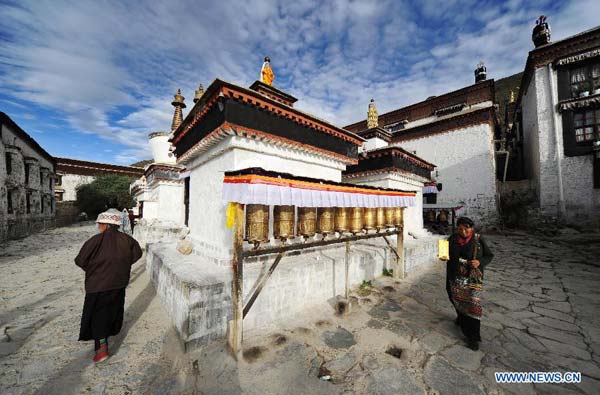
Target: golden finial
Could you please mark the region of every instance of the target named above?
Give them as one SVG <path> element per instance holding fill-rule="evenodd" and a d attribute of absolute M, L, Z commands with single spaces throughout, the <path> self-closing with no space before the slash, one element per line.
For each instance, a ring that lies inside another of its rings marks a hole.
<path fill-rule="evenodd" d="M 367 122 L 367 128 L 370 129 L 378 127 L 378 115 L 374 100 L 375 99 L 371 99 L 368 107 Z"/>
<path fill-rule="evenodd" d="M 261 71 L 261 82 L 262 82 L 268 85 L 273 85 L 274 75 L 274 74 L 270 65 L 270 59 L 267 55 L 264 59 L 264 62 Z"/>
<path fill-rule="evenodd" d="M 515 93 L 512 89 L 510 92 L 510 94 L 509 103 L 511 104 L 515 102 L 516 98 Z"/>
<path fill-rule="evenodd" d="M 200 99 L 204 93 L 204 89 L 202 83 L 200 83 L 198 88 L 195 92 L 195 96 L 193 100 L 194 103 L 197 103 Z"/>
<path fill-rule="evenodd" d="M 182 90 L 178 89 L 177 94 L 173 96 L 175 97 L 171 104 L 175 107 L 172 123 L 171 130 L 173 131 L 177 129 L 182 122 L 183 118 L 182 111 L 183 108 L 186 108 L 184 101 L 185 98 L 181 95 L 181 91 Z"/>

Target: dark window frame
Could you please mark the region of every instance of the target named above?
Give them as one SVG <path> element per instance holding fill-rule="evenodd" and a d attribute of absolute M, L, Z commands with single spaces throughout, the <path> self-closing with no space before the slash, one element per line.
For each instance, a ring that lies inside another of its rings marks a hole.
<path fill-rule="evenodd" d="M 31 194 L 32 193 L 28 192 L 26 194 L 26 214 L 31 214 Z"/>
<path fill-rule="evenodd" d="M 10 188 L 7 192 L 7 214 L 12 214 L 14 213 L 13 196 L 13 190 L 10 190 Z"/>
<path fill-rule="evenodd" d="M 5 152 L 5 157 L 6 171 L 7 175 L 13 174 L 12 173 L 12 154 L 8 152 Z"/>
<path fill-rule="evenodd" d="M 30 167 L 31 165 L 27 163 L 25 163 L 25 168 L 24 166 L 25 172 L 25 184 L 28 185 L 29 185 L 30 179 Z"/>
<path fill-rule="evenodd" d="M 581 92 L 588 91 L 590 96 L 594 90 L 600 88 L 600 62 L 596 61 L 590 61 L 569 68 L 569 80 L 570 94 L 571 98 L 577 98 Z M 573 83 L 574 76 L 578 74 L 579 71 L 582 71 L 583 79 Z"/>
<path fill-rule="evenodd" d="M 576 145 L 590 145 L 596 139 L 600 138 L 600 108 L 588 108 L 583 110 L 573 111 L 573 129 Z M 582 140 L 578 139 L 578 136 L 582 136 Z M 582 123 L 578 125 L 578 121 Z M 581 134 L 577 132 L 581 130 Z"/>

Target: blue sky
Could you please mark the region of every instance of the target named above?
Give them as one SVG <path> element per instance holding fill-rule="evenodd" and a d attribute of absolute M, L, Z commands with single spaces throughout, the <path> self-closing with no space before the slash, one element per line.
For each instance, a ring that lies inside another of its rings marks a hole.
<path fill-rule="evenodd" d="M 0 3 L 0 110 L 4 111 L 53 155 L 105 162 L 127 164 L 150 157 L 146 136 L 153 131 L 169 129 L 172 115 L 171 99 L 180 87 L 190 110 L 194 91 L 201 81 L 206 88 L 216 77 L 246 86 L 257 80 L 264 55 L 270 55 L 275 75 L 275 85 L 299 98 L 297 107 L 342 126 L 365 118 L 369 99 L 375 98 L 380 113 L 471 84 L 475 65 L 482 59 L 486 64 L 489 78 L 498 79 L 523 70 L 528 51 L 532 49 L 531 30 L 539 14 L 547 14 L 554 41 L 599 25 L 600 2 L 596 0 L 566 1 L 406 1 L 402 0 L 272 1 L 138 1 L 124 2 L 19 0 Z"/>

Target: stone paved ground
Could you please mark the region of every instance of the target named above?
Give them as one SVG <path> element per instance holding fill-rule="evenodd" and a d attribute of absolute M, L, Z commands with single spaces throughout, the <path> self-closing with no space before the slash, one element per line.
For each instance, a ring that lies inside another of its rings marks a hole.
<path fill-rule="evenodd" d="M 374 287 L 354 294 L 355 306 L 350 314 L 342 317 L 310 311 L 285 323 L 279 333 L 267 335 L 246 334 L 243 360 L 236 364 L 220 343 L 184 355 L 141 264 L 135 267 L 134 280 L 127 292 L 125 329 L 115 342 L 114 354 L 104 365 L 92 366 L 90 345 L 76 342 L 79 316 L 83 297 L 81 288 L 83 275 L 71 262 L 79 247 L 95 230 L 90 226 L 59 229 L 2 246 L 0 252 L 0 394 L 9 394 L 346 394 L 600 394 L 600 268 L 596 258 L 600 255 L 600 233 L 580 234 L 573 231 L 552 239 L 516 232 L 509 235 L 488 235 L 496 257 L 486 273 L 481 351 L 474 352 L 466 348 L 453 320 L 453 312 L 445 293 L 443 264 L 395 285 L 388 277 L 374 283 Z M 494 371 L 580 371 L 583 375 L 582 383 L 575 385 L 495 384 Z M 397 349 L 394 356 L 385 352 L 392 348 Z M 318 378 L 324 375 L 330 376 L 329 382 Z"/>

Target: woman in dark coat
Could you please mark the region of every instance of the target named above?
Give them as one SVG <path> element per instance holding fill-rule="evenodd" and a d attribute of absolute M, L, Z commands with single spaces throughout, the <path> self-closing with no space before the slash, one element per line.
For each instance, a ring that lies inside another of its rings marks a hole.
<path fill-rule="evenodd" d="M 82 268 L 85 272 L 85 285 L 86 293 L 82 315 L 79 341 L 94 340 L 96 353 L 93 361 L 97 363 L 103 361 L 108 358 L 108 337 L 119 333 L 123 324 L 125 289 L 129 283 L 131 267 L 143 254 L 137 241 L 130 236 L 118 230 L 123 216 L 118 210 L 111 209 L 99 215 L 97 221 L 100 233 L 92 237 L 84 244 L 75 260 L 76 265 Z"/>
<path fill-rule="evenodd" d="M 457 222 L 457 232 L 449 237 L 449 259 L 447 263 L 446 284 L 446 289 L 450 300 L 457 312 L 456 324 L 460 327 L 467 340 L 467 346 L 473 350 L 478 350 L 481 339 L 480 332 L 480 321 L 482 313 L 480 294 L 482 289 L 484 268 L 491 262 L 493 255 L 483 237 L 474 232 L 474 224 L 472 220 L 466 217 L 460 217 Z"/>

